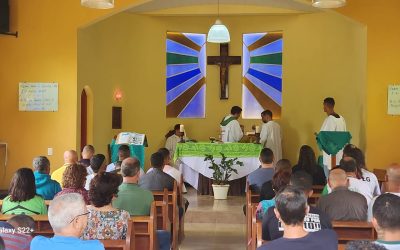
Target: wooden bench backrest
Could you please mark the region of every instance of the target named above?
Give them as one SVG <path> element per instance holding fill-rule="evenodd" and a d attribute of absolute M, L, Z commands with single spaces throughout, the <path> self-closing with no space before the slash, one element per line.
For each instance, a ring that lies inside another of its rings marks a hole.
<path fill-rule="evenodd" d="M 344 243 L 348 241 L 357 240 L 376 240 L 377 236 L 376 232 L 372 224 L 373 223 L 368 222 L 356 221 L 333 221 L 332 224 L 333 228 L 336 232 L 338 236 L 338 239 L 340 243 Z"/>
<path fill-rule="evenodd" d="M 179 226 L 179 221 L 178 194 L 178 186 L 176 181 L 174 181 L 174 184 L 173 191 L 167 191 L 168 199 L 168 211 L 169 219 L 172 225 L 171 228 L 172 238 L 172 242 L 171 246 L 173 250 L 177 249 L 178 244 Z M 165 190 L 163 191 L 153 191 L 154 200 L 157 201 L 163 201 L 164 199 L 164 194 Z"/>
<path fill-rule="evenodd" d="M 246 182 L 246 202 L 245 206 L 246 216 L 246 237 L 248 249 L 252 248 L 251 247 L 250 241 L 251 243 L 252 229 L 251 209 L 252 205 L 256 204 L 257 205 L 259 203 L 260 195 L 251 190 L 250 186 L 248 182 Z"/>
<path fill-rule="evenodd" d="M 146 249 L 153 250 L 158 249 L 158 246 L 156 230 L 157 226 L 156 211 L 155 202 L 153 202 L 151 208 L 149 216 L 132 216 L 131 219 L 133 221 L 133 225 L 135 237 L 135 246 L 137 250 Z"/>

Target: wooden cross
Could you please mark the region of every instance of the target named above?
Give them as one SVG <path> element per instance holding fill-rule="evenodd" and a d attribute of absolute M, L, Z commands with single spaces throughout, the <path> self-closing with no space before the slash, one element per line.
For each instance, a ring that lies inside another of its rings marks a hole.
<path fill-rule="evenodd" d="M 241 56 L 229 56 L 229 44 L 227 43 L 223 43 L 225 44 L 220 44 L 220 56 L 208 56 L 207 59 L 207 64 L 210 65 L 218 65 L 220 68 L 220 99 L 228 99 L 229 94 L 228 90 L 228 86 L 229 66 L 232 65 L 240 65 L 241 63 Z"/>

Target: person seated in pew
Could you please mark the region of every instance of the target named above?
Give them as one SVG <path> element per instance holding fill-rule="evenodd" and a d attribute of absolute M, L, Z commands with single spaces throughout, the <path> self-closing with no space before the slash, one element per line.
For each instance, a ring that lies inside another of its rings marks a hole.
<path fill-rule="evenodd" d="M 88 211 L 85 202 L 81 194 L 75 193 L 67 193 L 62 195 L 57 196 L 50 202 L 48 216 L 49 222 L 55 234 L 53 237 L 49 238 L 42 236 L 35 236 L 31 242 L 31 250 L 42 250 L 46 249 L 67 250 L 73 249 L 74 250 L 104 250 L 103 244 L 98 240 L 86 240 L 80 239 L 88 223 Z"/>
<path fill-rule="evenodd" d="M 364 153 L 358 148 L 351 144 L 347 144 L 343 151 L 343 156 L 346 157 L 346 156 L 351 157 L 356 161 L 357 165 L 356 174 L 356 179 L 360 179 L 368 184 L 373 191 L 374 189 L 374 196 L 380 195 L 381 193 L 379 182 L 375 174 L 371 172 L 366 169 L 366 165 Z"/>
<path fill-rule="evenodd" d="M 249 186 L 254 192 L 259 193 L 263 184 L 271 180 L 275 172 L 274 167 L 274 157 L 273 152 L 271 149 L 267 148 L 263 148 L 260 153 L 259 159 L 261 163 L 261 167 L 257 169 L 248 175 L 247 180 Z"/>
<path fill-rule="evenodd" d="M 139 187 L 138 183 L 140 174 L 140 163 L 138 159 L 129 157 L 122 162 L 121 167 L 121 174 L 123 178 L 123 183 L 119 186 L 119 190 L 116 199 L 113 200 L 113 207 L 125 210 L 129 212 L 131 216 L 145 216 L 149 215 L 152 201 L 154 201 L 154 197 L 151 191 Z"/>
<path fill-rule="evenodd" d="M 300 149 L 298 163 L 293 168 L 293 172 L 301 171 L 305 171 L 313 177 L 313 185 L 325 185 L 327 177 L 325 175 L 323 168 L 317 164 L 315 154 L 313 150 L 310 146 L 306 145 L 303 145 Z"/>
<path fill-rule="evenodd" d="M 272 179 L 272 189 L 275 194 L 272 198 L 269 199 L 266 197 L 269 192 L 269 187 L 270 186 L 266 187 L 268 183 L 264 183 L 264 184 L 261 189 L 260 196 L 260 201 L 257 207 L 257 219 L 262 220 L 262 219 L 264 215 L 270 207 L 274 207 L 275 205 L 275 197 L 278 192 L 282 190 L 290 183 L 291 174 L 292 173 L 287 170 L 282 170 L 275 173 Z"/>
<path fill-rule="evenodd" d="M 359 240 L 361 241 L 351 241 L 346 244 L 345 249 L 346 250 L 388 250 L 385 247 L 374 243 L 374 242 L 363 240 Z"/>
<path fill-rule="evenodd" d="M 85 201 L 89 206 L 90 202 L 88 197 L 88 193 L 84 186 L 86 182 L 87 170 L 85 169 L 87 168 L 82 165 L 77 164 L 73 164 L 66 167 L 63 177 L 62 183 L 63 189 L 58 193 L 55 195 L 57 196 L 68 193 L 77 193 L 83 196 L 83 197 Z"/>
<path fill-rule="evenodd" d="M 85 145 L 83 149 L 81 155 L 82 155 L 82 159 L 77 162 L 86 167 L 89 167 L 90 165 L 90 160 L 93 156 L 95 154 L 95 150 L 93 146 L 91 145 Z"/>
<path fill-rule="evenodd" d="M 338 244 L 337 234 L 331 229 L 321 230 L 314 230 L 312 233 L 304 228 L 308 223 L 312 223 L 311 221 L 307 222 L 306 216 L 308 215 L 311 208 L 307 204 L 307 195 L 301 188 L 294 186 L 288 186 L 276 196 L 276 208 L 271 208 L 275 216 L 281 223 L 284 232 L 282 237 L 280 237 L 259 247 L 260 250 L 287 250 L 291 249 L 302 250 L 318 249 L 331 250 L 337 250 Z"/>
<path fill-rule="evenodd" d="M 374 242 L 385 247 L 389 250 L 396 250 L 400 249 L 400 215 L 399 211 L 400 205 L 400 197 L 394 194 L 386 193 L 379 196 L 375 201 L 373 208 L 373 216 L 372 223 L 374 227 L 378 233 L 378 240 Z"/>
<path fill-rule="evenodd" d="M 175 168 L 171 166 L 171 156 L 170 151 L 166 148 L 160 148 L 158 152 L 159 152 L 163 155 L 164 159 L 164 163 L 163 172 L 169 175 L 174 178 L 177 182 L 180 185 L 182 173 L 178 170 Z M 182 191 L 183 193 L 187 193 L 186 187 L 185 186 L 183 182 L 182 187 Z M 153 169 L 151 168 L 150 168 L 147 173 L 151 171 Z"/>
<path fill-rule="evenodd" d="M 387 176 L 386 189 L 386 193 L 390 193 L 396 195 L 400 197 L 400 165 L 398 164 L 393 164 L 387 169 L 386 178 Z M 372 209 L 375 201 L 378 196 L 375 196 L 371 201 L 368 206 L 368 221 L 372 221 Z"/>
<path fill-rule="evenodd" d="M 30 215 L 47 214 L 47 208 L 44 199 L 40 196 L 36 194 L 35 178 L 32 170 L 28 168 L 21 168 L 16 171 L 13 177 L 10 184 L 9 195 L 3 199 L 3 203 L 1 209 L 1 214 L 23 214 Z"/>
<path fill-rule="evenodd" d="M 88 174 L 86 178 L 85 189 L 88 190 L 89 190 L 90 186 L 90 181 L 100 172 L 106 171 L 105 170 L 105 156 L 102 154 L 95 154 L 90 160 L 90 165 L 87 169 Z"/>
<path fill-rule="evenodd" d="M 158 152 L 151 154 L 151 165 L 153 169 L 152 171 L 147 173 L 139 179 L 139 186 L 142 188 L 152 191 L 163 191 L 167 187 L 168 191 L 172 191 L 174 186 L 174 178 L 167 174 L 163 172 L 164 165 L 164 158 L 162 153 Z"/>
<path fill-rule="evenodd" d="M 367 221 L 367 211 L 368 207 L 367 202 L 364 196 L 359 193 L 352 191 L 348 189 L 348 180 L 345 171 L 339 168 L 330 171 L 328 180 L 328 184 L 333 191 L 329 194 L 320 198 L 317 204 L 317 208 L 327 214 L 332 221 Z"/>
<path fill-rule="evenodd" d="M 55 194 L 56 194 L 61 191 L 61 187 L 59 183 L 56 181 L 51 179 L 51 176 L 49 175 L 50 171 L 50 162 L 47 157 L 43 156 L 38 156 L 33 159 L 34 176 L 35 178 L 36 193 L 41 196 L 46 200 L 50 200 L 54 198 Z"/>
<path fill-rule="evenodd" d="M 56 181 L 62 185 L 63 174 L 67 166 L 75 164 L 77 164 L 78 160 L 78 155 L 76 151 L 74 150 L 69 150 L 64 152 L 64 165 L 54 171 L 51 176 L 52 179 Z"/>
<path fill-rule="evenodd" d="M 89 198 L 92 204 L 87 207 L 89 213 L 88 218 L 88 223 L 83 234 L 82 239 L 116 240 L 121 239 L 125 239 L 127 231 L 130 214 L 126 211 L 112 206 L 112 202 L 116 197 L 118 192 L 118 188 L 122 181 L 121 176 L 113 173 L 102 172 L 95 176 L 90 183 Z"/>
<path fill-rule="evenodd" d="M 125 159 L 129 157 L 130 157 L 130 149 L 128 145 L 120 145 L 118 149 L 118 161 L 122 162 Z M 119 167 L 118 169 L 115 162 L 108 164 L 106 168 L 106 172 L 119 171 L 120 171 Z"/>
<path fill-rule="evenodd" d="M 30 245 L 32 238 L 31 234 L 35 229 L 35 221 L 30 216 L 21 214 L 22 215 L 17 215 L 12 217 L 6 222 L 2 222 L 0 225 L 0 236 L 4 241 L 5 249 L 20 250 L 30 250 Z"/>
<path fill-rule="evenodd" d="M 268 241 L 272 240 L 277 239 L 283 236 L 284 232 L 284 228 L 274 212 L 274 207 L 272 207 L 267 210 L 263 217 L 262 224 L 262 239 Z M 304 219 L 304 229 L 308 232 L 314 232 L 319 231 L 323 229 L 331 229 L 332 225 L 329 217 L 318 209 L 312 206 L 311 205 L 309 211 L 306 215 Z M 298 189 L 303 191 L 308 199 L 313 194 L 312 183 L 312 177 L 307 173 L 303 171 L 299 171 L 292 174 L 290 181 L 290 186 L 293 186 Z"/>
<path fill-rule="evenodd" d="M 271 180 L 264 183 L 261 188 L 260 195 L 260 201 L 265 200 L 270 200 L 274 198 L 276 194 L 275 193 L 272 186 L 272 180 Z M 280 159 L 275 165 L 275 173 L 282 171 L 285 171 L 291 174 L 292 172 L 292 166 L 289 160 L 287 159 Z"/>

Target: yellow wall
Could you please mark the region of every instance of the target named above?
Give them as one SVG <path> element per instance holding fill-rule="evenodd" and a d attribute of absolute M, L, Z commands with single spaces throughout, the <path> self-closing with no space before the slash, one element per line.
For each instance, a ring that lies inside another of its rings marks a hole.
<path fill-rule="evenodd" d="M 80 1 L 31 0 L 27 1 L 10 0 L 12 31 L 18 30 L 21 35 L 17 38 L 0 35 L 0 141 L 6 141 L 9 145 L 8 155 L 9 159 L 7 166 L 3 164 L 4 154 L 2 149 L 0 157 L 0 188 L 7 188 L 11 177 L 15 170 L 23 166 L 31 166 L 32 158 L 38 155 L 46 155 L 48 147 L 54 147 L 54 155 L 49 157 L 53 170 L 63 163 L 62 154 L 64 150 L 76 148 L 76 127 L 77 91 L 76 87 L 77 77 L 77 28 L 102 16 L 108 15 L 113 12 L 109 10 L 94 10 L 86 8 L 80 6 Z M 35 82 L 59 82 L 59 112 L 18 112 L 18 85 L 20 81 Z M 138 1 L 118 0 L 114 12 L 131 4 Z"/>
<path fill-rule="evenodd" d="M 346 7 L 338 9 L 339 12 L 349 17 L 359 21 L 367 26 L 367 60 L 368 64 L 367 69 L 367 134 L 366 149 L 368 166 L 370 169 L 377 168 L 385 168 L 391 163 L 396 162 L 400 162 L 399 143 L 400 135 L 400 116 L 391 116 L 387 114 L 387 86 L 390 84 L 400 84 L 400 63 L 398 59 L 400 56 L 400 30 L 399 21 L 400 1 L 396 0 L 377 1 L 375 0 L 350 0 Z"/>
<path fill-rule="evenodd" d="M 111 106 L 120 104 L 123 108 L 123 130 L 147 133 L 150 146 L 146 151 L 147 157 L 164 143 L 164 134 L 176 123 L 184 123 L 189 136 L 198 140 L 208 140 L 208 136 L 216 136 L 218 132 L 218 124 L 223 116 L 228 113 L 232 105 L 241 105 L 241 66 L 231 66 L 230 71 L 230 98 L 227 102 L 219 100 L 219 69 L 215 66 L 207 66 L 207 94 L 206 119 L 165 119 L 165 31 L 177 31 L 206 33 L 215 20 L 208 17 L 153 17 L 122 13 L 87 28 L 80 30 L 78 36 L 78 94 L 86 84 L 94 91 L 94 144 L 98 150 L 106 152 L 106 145 L 119 130 L 111 130 Z M 327 96 L 334 96 L 337 100 L 337 111 L 345 117 L 356 144 L 362 144 L 365 139 L 364 105 L 366 64 L 366 27 L 334 13 L 321 13 L 293 16 L 250 16 L 222 17 L 223 21 L 231 31 L 230 55 L 241 55 L 241 37 L 243 33 L 284 30 L 283 87 L 283 113 L 281 122 L 284 139 L 284 156 L 295 161 L 299 147 L 303 144 L 309 144 L 315 147 L 314 131 L 318 131 L 325 116 L 322 110 L 322 99 Z M 113 100 L 113 93 L 118 87 L 123 91 L 123 99 L 119 104 Z M 215 55 L 219 53 L 219 45 L 207 44 L 207 55 Z M 240 120 L 247 132 L 257 120 Z"/>

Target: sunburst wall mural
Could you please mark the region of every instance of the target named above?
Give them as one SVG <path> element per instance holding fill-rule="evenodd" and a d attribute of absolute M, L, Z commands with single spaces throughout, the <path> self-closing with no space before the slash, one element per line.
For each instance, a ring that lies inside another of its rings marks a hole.
<path fill-rule="evenodd" d="M 167 32 L 166 47 L 166 105 L 166 117 L 171 118 L 205 118 L 206 87 L 206 34 L 171 32 Z"/>
<path fill-rule="evenodd" d="M 243 118 L 252 119 L 259 119 L 261 111 L 268 109 L 272 111 L 275 118 L 280 118 L 282 110 L 282 60 L 283 38 L 283 34 L 280 30 L 279 32 L 257 33 L 243 34 L 243 77 L 242 92 Z"/>

